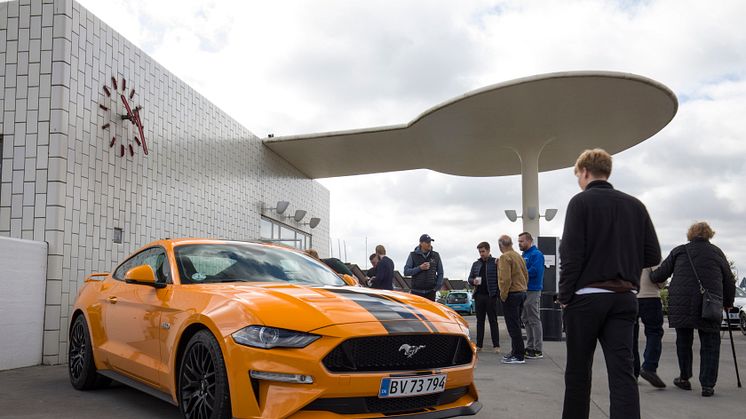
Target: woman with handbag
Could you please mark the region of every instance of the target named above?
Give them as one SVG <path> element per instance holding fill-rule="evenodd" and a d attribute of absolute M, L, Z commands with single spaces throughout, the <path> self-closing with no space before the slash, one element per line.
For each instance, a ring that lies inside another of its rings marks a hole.
<path fill-rule="evenodd" d="M 718 373 L 720 346 L 720 329 L 723 308 L 729 308 L 733 304 L 735 292 L 735 281 L 727 260 L 722 251 L 708 241 L 714 236 L 714 232 L 706 222 L 699 222 L 692 225 L 687 232 L 688 242 L 673 249 L 657 270 L 651 272 L 651 280 L 658 283 L 663 282 L 673 274 L 669 289 L 668 315 L 669 319 L 669 327 L 676 329 L 677 338 L 676 343 L 680 374 L 674 381 L 674 385 L 685 390 L 691 390 L 689 379 L 692 375 L 693 354 L 692 350 L 694 329 L 698 330 L 701 345 L 700 352 L 700 368 L 699 379 L 702 389 L 702 396 L 708 397 L 713 395 Z"/>

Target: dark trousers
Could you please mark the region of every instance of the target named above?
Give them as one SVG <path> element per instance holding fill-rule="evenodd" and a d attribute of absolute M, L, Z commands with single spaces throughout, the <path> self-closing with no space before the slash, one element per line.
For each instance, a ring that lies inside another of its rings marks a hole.
<path fill-rule="evenodd" d="M 492 297 L 487 294 L 474 294 L 477 325 L 477 339 L 476 344 L 480 349 L 483 345 L 485 330 L 485 316 L 487 317 L 490 327 L 491 338 L 493 346 L 497 348 L 500 347 L 499 336 L 499 327 L 497 321 L 496 307 L 497 303 L 497 296 Z"/>
<path fill-rule="evenodd" d="M 720 348 L 720 334 L 715 331 L 711 332 L 698 330 L 700 342 L 700 369 L 699 380 L 702 387 L 714 387 L 716 383 L 718 375 Z M 692 349 L 693 341 L 694 329 L 684 329 L 676 328 L 677 338 L 676 345 L 681 378 L 688 379 L 692 377 L 693 353 Z"/>
<path fill-rule="evenodd" d="M 527 295 L 526 292 L 510 292 L 503 304 L 505 322 L 511 339 L 512 349 L 511 354 L 521 359 L 524 359 L 525 348 L 522 335 L 520 319 L 523 309 L 523 305 Z"/>
<path fill-rule="evenodd" d="M 637 303 L 635 293 L 625 293 L 610 293 L 575 295 L 564 311 L 567 351 L 567 361 L 565 375 L 565 388 L 563 419 L 580 419 L 589 417 L 589 412 L 593 357 L 598 340 L 603 350 L 608 374 L 610 394 L 610 419 L 640 419 L 640 410 L 638 385 L 633 372 L 632 342 L 634 325 L 637 317 Z"/>
<path fill-rule="evenodd" d="M 663 323 L 664 319 L 662 309 L 662 304 L 660 298 L 638 298 L 638 319 L 635 323 L 634 328 L 633 346 L 634 364 L 634 373 L 636 377 L 639 376 L 641 365 L 639 351 L 639 329 L 641 320 L 644 326 L 644 333 L 646 338 L 646 342 L 643 356 L 642 369 L 656 373 L 662 350 L 662 338 L 664 334 Z"/>
<path fill-rule="evenodd" d="M 417 295 L 423 297 L 432 301 L 435 301 L 436 297 L 436 291 L 432 290 L 433 291 L 427 291 L 411 290 L 411 294 Z"/>

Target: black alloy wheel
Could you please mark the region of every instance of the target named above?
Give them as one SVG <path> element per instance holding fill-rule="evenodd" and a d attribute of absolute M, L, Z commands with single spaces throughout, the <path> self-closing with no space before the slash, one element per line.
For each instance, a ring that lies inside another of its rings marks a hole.
<path fill-rule="evenodd" d="M 68 362 L 68 368 L 70 380 L 73 387 L 79 390 L 86 390 L 105 387 L 112 381 L 109 378 L 99 375 L 96 370 L 88 327 L 84 315 L 79 315 L 72 324 L 69 335 Z"/>
<path fill-rule="evenodd" d="M 189 341 L 181 361 L 179 377 L 179 404 L 181 412 L 186 419 L 222 419 L 231 417 L 230 397 L 225 366 L 219 345 L 211 333 L 205 330 L 196 333 Z"/>

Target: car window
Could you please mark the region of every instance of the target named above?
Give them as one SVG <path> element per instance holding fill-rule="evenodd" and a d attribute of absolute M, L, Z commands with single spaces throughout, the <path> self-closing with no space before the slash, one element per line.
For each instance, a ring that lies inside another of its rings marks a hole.
<path fill-rule="evenodd" d="M 465 293 L 450 293 L 447 297 L 447 303 L 455 303 L 453 304 L 463 303 L 467 302 L 468 298 L 467 294 Z"/>
<path fill-rule="evenodd" d="M 252 243 L 218 243 L 188 244 L 176 246 L 174 250 L 181 284 L 233 282 L 286 282 L 313 285 L 327 285 L 342 286 L 346 284 L 335 273 L 322 263 L 307 256 L 291 250 Z"/>
<path fill-rule="evenodd" d="M 156 280 L 159 282 L 171 283 L 170 274 L 170 266 L 167 260 L 165 250 L 160 247 L 155 247 L 144 250 L 133 256 L 118 267 L 115 271 L 113 277 L 118 280 L 123 280 L 127 271 L 137 266 L 146 264 L 152 267 L 156 275 Z"/>
<path fill-rule="evenodd" d="M 743 290 L 743 289 L 736 287 L 736 297 L 742 298 L 746 297 L 746 291 Z"/>
<path fill-rule="evenodd" d="M 167 262 L 165 250 L 159 247 L 148 249 L 142 252 L 140 257 L 138 260 L 138 265 L 150 265 L 156 275 L 157 282 L 162 282 L 164 283 L 169 282 L 169 276 L 170 270 Z"/>

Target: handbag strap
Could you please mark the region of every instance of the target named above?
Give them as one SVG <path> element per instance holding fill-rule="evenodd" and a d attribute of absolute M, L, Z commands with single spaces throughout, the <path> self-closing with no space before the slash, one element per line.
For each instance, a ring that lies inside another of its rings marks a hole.
<path fill-rule="evenodd" d="M 694 265 L 688 249 L 688 245 L 684 245 L 685 249 L 688 259 L 693 271 L 699 285 L 701 295 L 702 294 L 704 294 L 706 290 L 703 286 L 701 281 L 698 275 Z"/>

